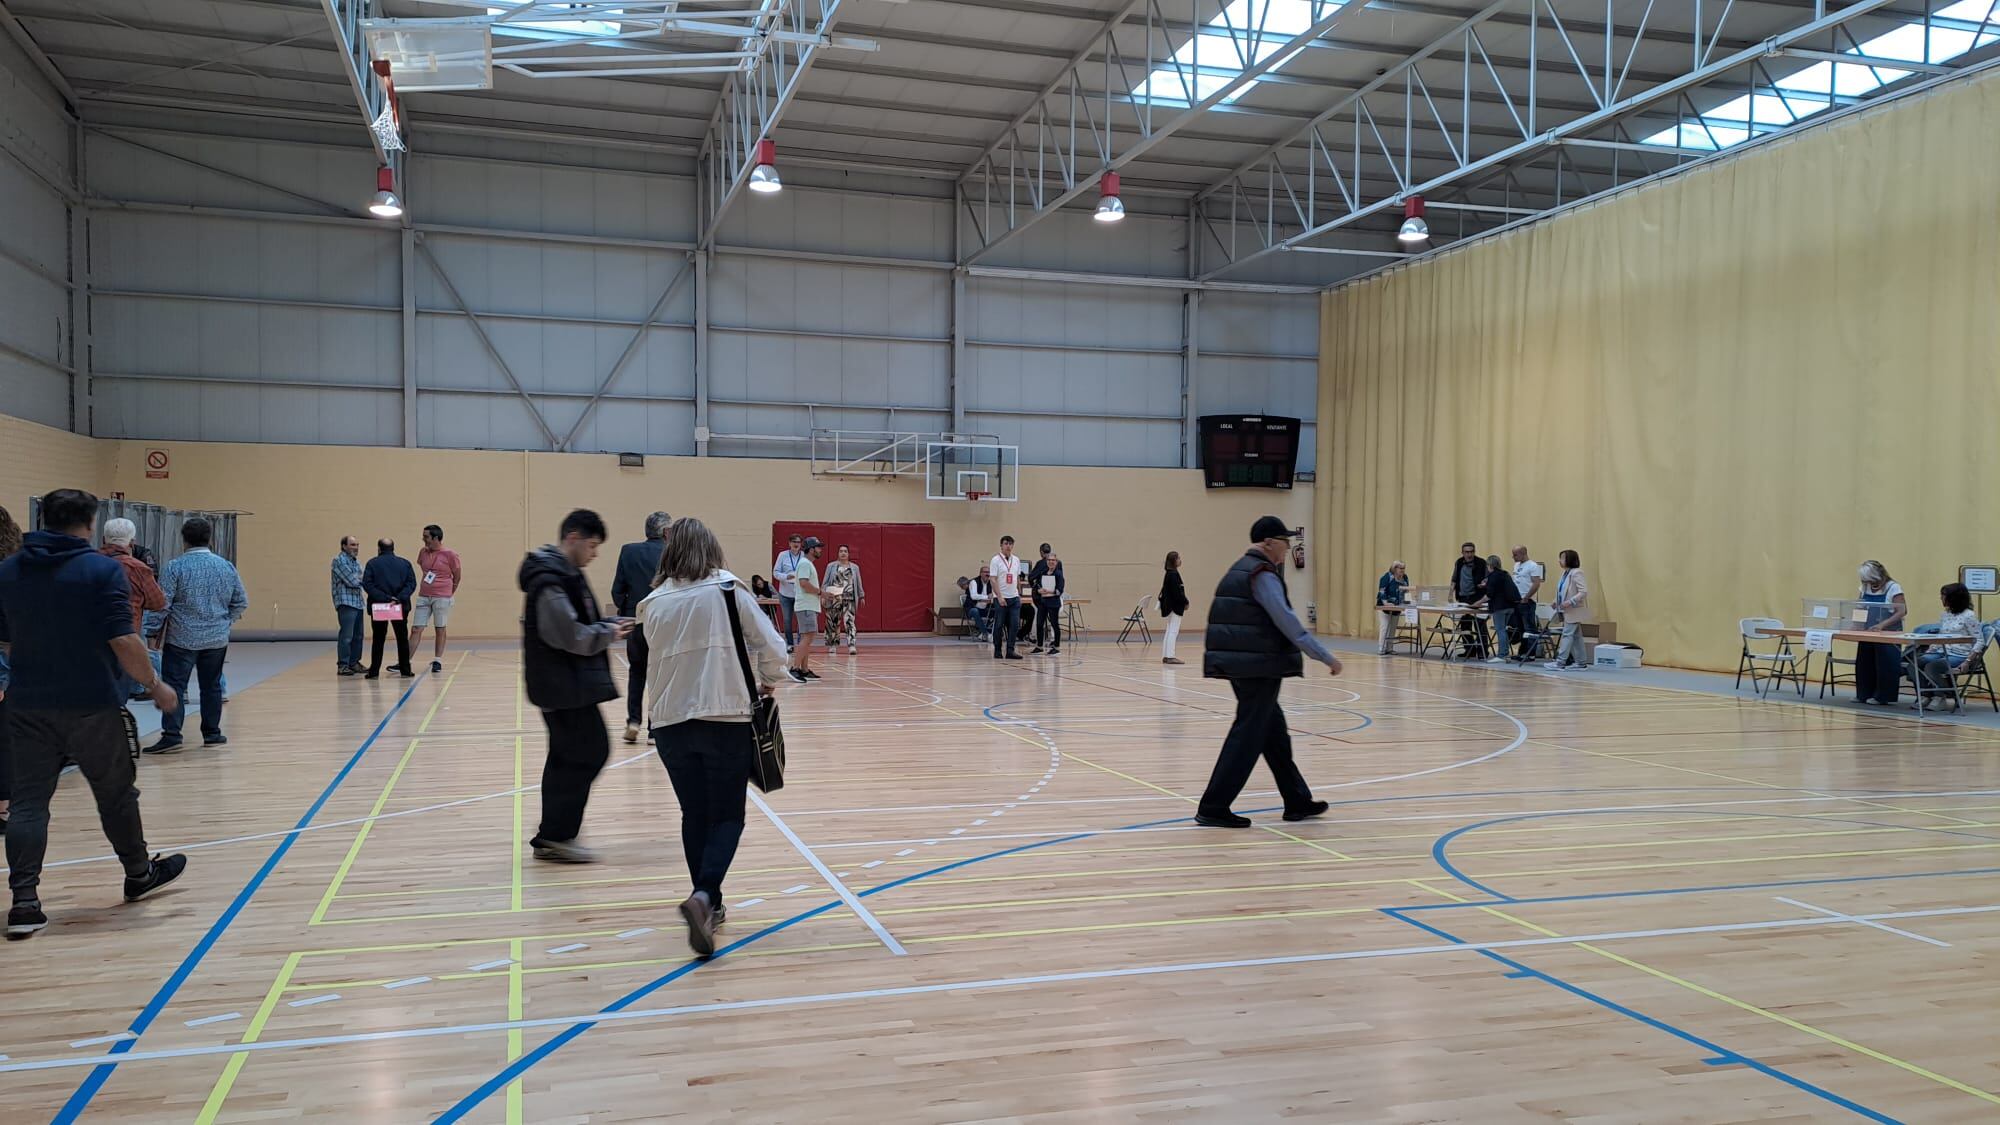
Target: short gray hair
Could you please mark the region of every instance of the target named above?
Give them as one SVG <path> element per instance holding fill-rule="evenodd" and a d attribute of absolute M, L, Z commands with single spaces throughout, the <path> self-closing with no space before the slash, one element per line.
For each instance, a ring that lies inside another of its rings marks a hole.
<path fill-rule="evenodd" d="M 646 518 L 645 525 L 645 534 L 648 539 L 654 539 L 661 538 L 672 522 L 672 518 L 667 511 L 655 511 Z"/>
<path fill-rule="evenodd" d="M 106 522 L 103 527 L 103 540 L 107 543 L 130 545 L 136 538 L 137 530 L 134 522 L 125 518 L 116 518 Z"/>
<path fill-rule="evenodd" d="M 657 586 L 668 580 L 691 582 L 702 581 L 725 566 L 724 554 L 716 537 L 699 519 L 684 517 L 673 522 L 668 530 L 667 540 L 653 584 Z"/>

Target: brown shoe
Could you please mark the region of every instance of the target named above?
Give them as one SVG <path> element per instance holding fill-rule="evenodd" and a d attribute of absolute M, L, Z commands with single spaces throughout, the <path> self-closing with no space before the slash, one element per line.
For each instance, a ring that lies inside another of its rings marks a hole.
<path fill-rule="evenodd" d="M 1162 663 L 1166 665 L 1184 665 L 1185 662 L 1177 658 L 1171 657 L 1163 658 Z"/>
<path fill-rule="evenodd" d="M 698 892 L 689 896 L 678 908 L 688 928 L 688 938 L 690 946 L 697 955 L 704 959 L 712 957 L 715 951 L 713 914 L 707 899 L 702 893 Z"/>

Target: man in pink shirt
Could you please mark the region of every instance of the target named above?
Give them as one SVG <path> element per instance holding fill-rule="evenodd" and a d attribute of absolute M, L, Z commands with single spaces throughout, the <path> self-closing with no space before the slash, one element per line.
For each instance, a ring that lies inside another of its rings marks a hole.
<path fill-rule="evenodd" d="M 461 580 L 461 565 L 457 553 L 443 546 L 443 531 L 439 525 L 433 524 L 423 528 L 423 546 L 417 555 L 417 568 L 421 576 L 411 615 L 412 647 L 420 649 L 424 628 L 435 625 L 434 658 L 431 663 L 431 672 L 440 673 L 447 643 L 447 626 L 456 589 Z"/>

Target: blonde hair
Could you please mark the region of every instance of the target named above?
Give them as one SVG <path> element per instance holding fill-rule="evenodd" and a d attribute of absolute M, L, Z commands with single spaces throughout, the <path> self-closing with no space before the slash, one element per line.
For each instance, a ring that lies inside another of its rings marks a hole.
<path fill-rule="evenodd" d="M 1886 586 L 1892 579 L 1886 568 L 1880 561 L 1871 559 L 1864 561 L 1859 569 L 1859 575 L 1864 584 L 1874 587 Z"/>
<path fill-rule="evenodd" d="M 699 582 L 726 565 L 723 552 L 713 533 L 699 519 L 684 517 L 673 522 L 667 530 L 667 539 L 653 584 L 657 586 L 669 579 L 688 582 Z"/>

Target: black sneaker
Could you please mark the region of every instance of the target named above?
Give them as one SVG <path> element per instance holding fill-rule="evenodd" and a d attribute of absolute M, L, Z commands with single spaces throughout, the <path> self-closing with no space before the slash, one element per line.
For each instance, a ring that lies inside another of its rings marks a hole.
<path fill-rule="evenodd" d="M 1008 653 L 1004 658 L 1008 660 L 1022 660 L 1026 658 L 1017 653 Z"/>
<path fill-rule="evenodd" d="M 817 680 L 822 678 L 817 673 L 808 669 L 802 671 L 802 675 L 809 680 Z"/>
<path fill-rule="evenodd" d="M 1234 814 L 1230 812 L 1208 813 L 1198 811 L 1194 819 L 1197 824 L 1207 827 L 1226 828 L 1246 828 L 1251 826 L 1252 822 L 1249 818 Z"/>
<path fill-rule="evenodd" d="M 142 749 L 144 754 L 167 754 L 176 753 L 183 749 L 183 741 L 178 738 L 171 739 L 163 738 L 151 745 Z"/>
<path fill-rule="evenodd" d="M 1059 647 L 1055 647 L 1048 650 L 1048 655 L 1060 655 L 1061 651 Z"/>
<path fill-rule="evenodd" d="M 378 679 L 380 674 L 379 671 L 373 669 L 363 672 L 363 678 L 370 680 Z"/>
<path fill-rule="evenodd" d="M 216 747 L 226 745 L 229 740 L 223 735 L 219 734 L 211 738 L 205 736 L 203 742 L 204 747 Z"/>
<path fill-rule="evenodd" d="M 1039 646 L 1030 648 L 1029 655 L 1041 655 L 1045 650 Z"/>
<path fill-rule="evenodd" d="M 807 677 L 796 669 L 787 669 L 787 674 L 794 682 L 803 684 L 807 681 Z"/>
<path fill-rule="evenodd" d="M 442 668 L 441 661 L 437 660 L 432 660 L 430 667 L 430 671 L 435 674 L 441 672 Z"/>
<path fill-rule="evenodd" d="M 1295 809 L 1287 809 L 1283 814 L 1283 820 L 1288 821 L 1300 821 L 1318 817 L 1327 812 L 1329 808 L 1328 802 L 1321 800 L 1317 800 Z"/>
<path fill-rule="evenodd" d="M 47 918 L 37 901 L 16 902 L 8 912 L 5 936 L 10 941 L 24 940 L 47 926 Z"/>
<path fill-rule="evenodd" d="M 170 856 L 154 856 L 147 874 L 141 878 L 126 877 L 124 884 L 124 897 L 127 902 L 135 902 L 175 880 L 183 873 L 187 861 L 183 854 L 175 854 Z"/>

